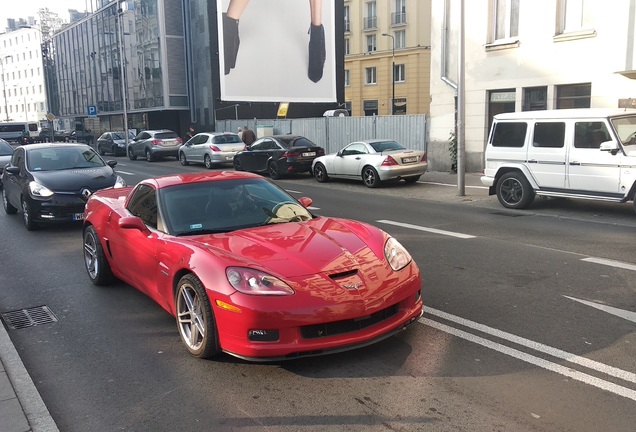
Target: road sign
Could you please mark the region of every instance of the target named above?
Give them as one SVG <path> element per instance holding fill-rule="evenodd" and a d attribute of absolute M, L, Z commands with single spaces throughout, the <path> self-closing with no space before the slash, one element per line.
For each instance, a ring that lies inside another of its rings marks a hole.
<path fill-rule="evenodd" d="M 48 113 L 46 118 L 48 119 L 46 120 L 52 121 L 56 118 L 55 117 L 52 113 Z"/>
<path fill-rule="evenodd" d="M 89 117 L 96 117 L 97 115 L 97 107 L 95 106 L 88 106 L 87 108 L 87 112 Z"/>

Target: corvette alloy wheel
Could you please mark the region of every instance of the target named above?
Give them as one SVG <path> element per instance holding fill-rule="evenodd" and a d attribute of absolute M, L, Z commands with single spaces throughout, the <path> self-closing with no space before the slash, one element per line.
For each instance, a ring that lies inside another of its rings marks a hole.
<path fill-rule="evenodd" d="M 176 298 L 176 319 L 178 328 L 182 341 L 190 353 L 195 357 L 204 358 L 212 357 L 218 353 L 218 337 L 209 299 L 202 284 L 197 277 L 191 274 L 187 274 L 181 278 L 178 284 Z"/>

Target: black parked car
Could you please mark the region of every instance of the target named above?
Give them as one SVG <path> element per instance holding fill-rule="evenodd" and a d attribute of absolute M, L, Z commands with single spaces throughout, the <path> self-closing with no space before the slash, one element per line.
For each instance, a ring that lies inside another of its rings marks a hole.
<path fill-rule="evenodd" d="M 114 131 L 112 132 L 106 132 L 99 137 L 97 141 L 96 147 L 99 154 L 103 155 L 106 153 L 110 153 L 114 156 L 122 155 L 126 156 L 126 148 L 125 131 Z M 135 137 L 133 132 L 129 131 L 129 137 L 128 141 L 131 142 Z"/>
<path fill-rule="evenodd" d="M 27 146 L 20 146 L 15 149 L 9 164 L 3 168 L 3 185 L 2 194 L 4 210 L 8 214 L 15 214 L 20 208 L 27 231 L 35 229 L 40 223 L 83 220 L 85 203 L 91 194 L 97 190 L 112 187 L 122 187 L 126 185 L 123 179 L 115 173 L 113 169 L 117 162 L 113 161 L 105 162 L 89 145 L 68 143 L 52 143 L 50 144 L 34 144 Z"/>
<path fill-rule="evenodd" d="M 13 152 L 13 147 L 6 141 L 0 138 L 0 189 L 2 186 L 2 168 L 10 162 Z"/>
<path fill-rule="evenodd" d="M 275 135 L 261 138 L 245 149 L 234 156 L 234 167 L 236 171 L 267 172 L 272 179 L 277 179 L 287 174 L 310 172 L 313 160 L 317 157 L 325 154 L 324 149 L 303 136 L 291 135 Z"/>

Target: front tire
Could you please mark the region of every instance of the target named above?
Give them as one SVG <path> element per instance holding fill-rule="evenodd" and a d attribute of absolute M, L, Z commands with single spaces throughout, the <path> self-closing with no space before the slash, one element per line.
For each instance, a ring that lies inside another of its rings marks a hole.
<path fill-rule="evenodd" d="M 200 280 L 192 274 L 186 274 L 178 282 L 175 302 L 176 318 L 177 327 L 183 343 L 192 355 L 199 358 L 211 358 L 219 352 L 218 336 L 214 316 L 211 309 L 210 301 Z"/>
<path fill-rule="evenodd" d="M 29 231 L 35 230 L 37 228 L 37 224 L 34 220 L 31 210 L 24 196 L 21 200 L 22 213 L 23 217 L 23 221 L 26 229 Z"/>
<path fill-rule="evenodd" d="M 182 151 L 179 155 L 179 160 L 181 165 L 184 166 L 188 166 L 189 164 L 189 163 L 186 158 L 185 154 Z"/>
<path fill-rule="evenodd" d="M 362 179 L 365 185 L 370 188 L 375 188 L 379 186 L 381 182 L 378 173 L 373 167 L 367 166 L 363 168 L 362 175 Z"/>
<path fill-rule="evenodd" d="M 535 193 L 525 177 L 522 173 L 515 171 L 504 174 L 497 183 L 496 190 L 497 197 L 499 201 L 504 207 L 512 209 L 524 209 L 528 207 L 534 199 Z"/>
<path fill-rule="evenodd" d="M 137 157 L 134 153 L 133 149 L 129 147 L 128 150 L 128 156 L 131 161 L 134 161 L 138 158 Z"/>
<path fill-rule="evenodd" d="M 235 171 L 242 171 L 244 170 L 240 161 L 240 159 L 236 158 L 234 158 L 233 161 L 233 163 Z"/>
<path fill-rule="evenodd" d="M 323 183 L 328 182 L 329 178 L 326 168 L 322 163 L 317 163 L 314 168 L 313 170 L 313 174 L 315 178 L 318 182 Z"/>
<path fill-rule="evenodd" d="M 210 156 L 206 154 L 204 157 L 204 164 L 206 168 L 206 169 L 210 169 L 213 167 L 212 162 Z"/>
<path fill-rule="evenodd" d="M 282 176 L 279 170 L 277 163 L 272 161 L 268 166 L 268 172 L 270 176 L 271 179 L 276 180 L 281 178 Z"/>
<path fill-rule="evenodd" d="M 6 189 L 3 188 L 2 191 L 3 205 L 4 209 L 7 214 L 16 214 L 17 212 L 17 208 L 12 205 L 11 204 L 8 200 Z"/>
<path fill-rule="evenodd" d="M 146 149 L 145 151 L 145 155 L 146 159 L 148 162 L 152 162 L 154 160 L 151 153 L 149 149 Z"/>
<path fill-rule="evenodd" d="M 106 285 L 113 280 L 113 275 L 109 264 L 106 258 L 97 233 L 93 226 L 88 226 L 84 232 L 84 259 L 85 265 L 89 278 L 94 285 Z"/>

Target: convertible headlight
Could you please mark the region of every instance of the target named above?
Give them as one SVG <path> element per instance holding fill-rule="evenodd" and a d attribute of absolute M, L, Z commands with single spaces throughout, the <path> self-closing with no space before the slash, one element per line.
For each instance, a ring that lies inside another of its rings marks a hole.
<path fill-rule="evenodd" d="M 118 175 L 116 179 L 116 181 L 113 187 L 116 188 L 126 187 L 127 185 L 124 179 Z"/>
<path fill-rule="evenodd" d="M 412 258 L 405 248 L 394 238 L 390 237 L 386 242 L 384 248 L 384 253 L 387 260 L 389 264 L 394 271 L 397 271 L 407 266 L 411 262 Z"/>
<path fill-rule="evenodd" d="M 54 192 L 42 185 L 34 181 L 29 182 L 29 188 L 31 196 L 35 198 L 47 198 L 53 195 L 55 193 Z"/>
<path fill-rule="evenodd" d="M 229 282 L 236 290 L 244 294 L 257 295 L 293 295 L 295 291 L 284 282 L 277 278 L 266 273 L 254 269 L 238 267 L 230 267 L 226 269 L 226 275 Z"/>

